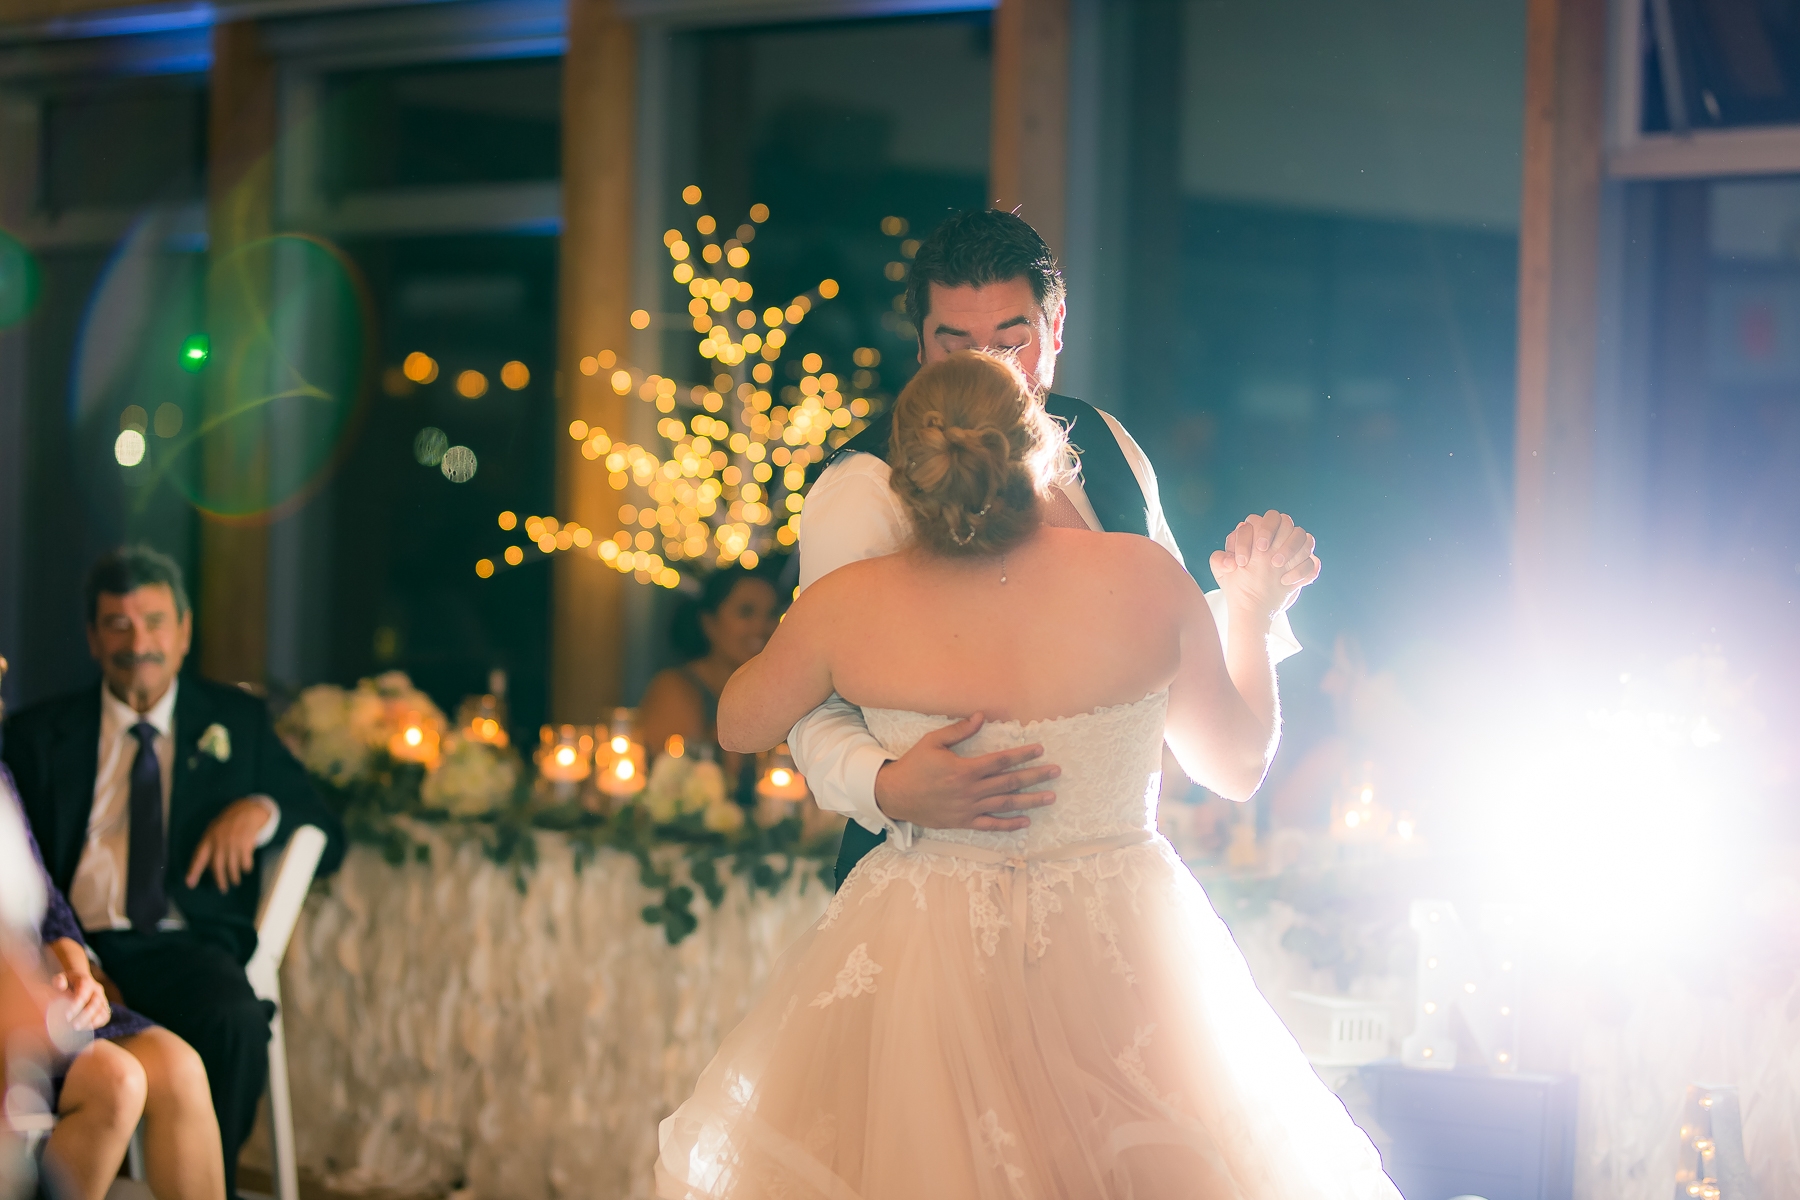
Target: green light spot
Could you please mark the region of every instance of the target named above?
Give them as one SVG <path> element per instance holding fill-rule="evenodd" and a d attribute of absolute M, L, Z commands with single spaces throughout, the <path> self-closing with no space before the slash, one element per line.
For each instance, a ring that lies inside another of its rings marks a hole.
<path fill-rule="evenodd" d="M 198 372 L 206 366 L 210 356 L 210 339 L 205 333 L 198 333 L 188 336 L 181 345 L 180 360 L 183 369 L 191 373 Z"/>

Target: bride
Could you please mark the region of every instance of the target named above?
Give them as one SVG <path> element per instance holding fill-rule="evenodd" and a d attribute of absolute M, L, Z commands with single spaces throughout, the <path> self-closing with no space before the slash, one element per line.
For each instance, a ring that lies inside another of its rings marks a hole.
<path fill-rule="evenodd" d="M 1055 799 L 1019 831 L 921 830 L 908 846 L 880 845 L 847 877 L 822 919 L 785 953 L 764 994 L 660 1131 L 657 1191 L 665 1198 L 1194 1198 L 1398 1198 L 1371 1144 L 1317 1077 L 1259 993 L 1201 887 L 1154 829 L 1163 741 L 1193 779 L 1227 797 L 1246 799 L 1259 785 L 1277 743 L 1277 693 L 1265 635 L 1287 598 L 1280 564 L 1312 550 L 1306 534 L 1286 531 L 1222 581 L 1230 605 L 1225 649 L 1200 589 L 1168 552 L 1144 537 L 1049 527 L 1039 520 L 1046 488 L 1068 461 L 1062 435 L 1009 362 L 966 351 L 921 369 L 896 402 L 891 477 L 917 535 L 910 550 L 842 567 L 803 592 L 763 652 L 734 674 L 719 703 L 719 742 L 737 752 L 766 749 L 834 691 L 863 708 L 870 730 L 896 755 L 958 713 L 988 716 L 966 754 L 1038 741 L 1063 769 Z"/>

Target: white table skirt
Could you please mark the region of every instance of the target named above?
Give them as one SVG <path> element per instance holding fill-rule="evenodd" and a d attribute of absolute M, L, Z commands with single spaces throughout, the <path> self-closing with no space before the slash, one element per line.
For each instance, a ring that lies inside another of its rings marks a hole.
<path fill-rule="evenodd" d="M 639 885 L 635 859 L 606 850 L 577 874 L 567 842 L 554 835 L 538 836 L 539 861 L 520 894 L 511 871 L 487 861 L 477 846 L 431 835 L 433 862 L 392 867 L 370 848 L 354 847 L 327 890 L 311 896 L 284 963 L 282 982 L 300 1166 L 347 1190 L 395 1189 L 414 1194 L 464 1188 L 482 1198 L 650 1197 L 657 1122 L 686 1097 L 702 1068 L 759 992 L 781 950 L 821 915 L 830 894 L 804 863 L 779 896 L 751 895 L 735 880 L 718 911 L 696 898 L 699 929 L 675 947 L 639 915 L 656 897 Z"/>
<path fill-rule="evenodd" d="M 340 873 L 308 902 L 282 972 L 300 1165 L 343 1190 L 439 1193 L 462 1187 L 479 1200 L 650 1197 L 657 1122 L 686 1097 L 701 1068 L 760 991 L 779 952 L 821 915 L 829 894 L 809 871 L 799 871 L 779 896 L 752 896 L 736 881 L 717 912 L 696 901 L 699 929 L 674 948 L 639 913 L 657 898 L 639 886 L 635 859 L 605 851 L 577 876 L 566 841 L 544 834 L 524 893 L 472 843 L 456 845 L 428 832 L 434 861 L 394 868 L 365 846 L 352 849 Z M 1766 1197 L 1800 1177 L 1800 982 L 1694 988 L 1673 963 L 1611 982 L 1612 1003 L 1561 1014 L 1570 1061 L 1580 1080 L 1576 1200 L 1665 1200 L 1674 1187 L 1676 1117 L 1686 1083 L 1736 1083 L 1743 1100 L 1747 1159 Z M 1331 980 L 1279 945 L 1293 914 L 1277 903 L 1264 918 L 1238 923 L 1237 934 L 1256 978 L 1281 1011 L 1291 990 L 1334 991 Z M 1392 1001 L 1402 1035 L 1413 998 L 1409 974 L 1359 980 L 1353 991 Z M 266 1158 L 266 1145 L 252 1144 L 250 1159 Z"/>

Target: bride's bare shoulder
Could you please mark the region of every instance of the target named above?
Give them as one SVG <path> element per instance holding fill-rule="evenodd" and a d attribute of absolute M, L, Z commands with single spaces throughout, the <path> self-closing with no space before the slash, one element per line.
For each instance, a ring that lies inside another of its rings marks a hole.
<path fill-rule="evenodd" d="M 832 570 L 818 579 L 801 594 L 805 597 L 812 597 L 815 603 L 825 604 L 850 601 L 882 586 L 884 580 L 892 574 L 901 558 L 901 554 L 890 554 L 849 562 Z"/>
<path fill-rule="evenodd" d="M 1086 567 L 1138 580 L 1152 581 L 1173 580 L 1186 575 L 1185 569 L 1164 547 L 1150 538 L 1139 535 L 1058 528 L 1045 530 L 1057 550 L 1079 555 Z"/>

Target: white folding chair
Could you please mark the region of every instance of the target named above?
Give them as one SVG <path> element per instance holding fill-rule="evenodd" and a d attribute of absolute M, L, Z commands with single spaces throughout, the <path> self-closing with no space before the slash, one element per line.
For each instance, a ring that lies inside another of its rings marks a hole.
<path fill-rule="evenodd" d="M 277 1200 L 299 1200 L 296 1152 L 280 996 L 279 970 L 328 838 L 317 826 L 306 825 L 295 830 L 278 860 L 263 893 L 256 921 L 258 946 L 245 971 L 256 995 L 277 1005 L 271 1024 L 268 1078 L 275 1192 Z"/>
<path fill-rule="evenodd" d="M 272 1019 L 269 1049 L 268 1089 L 276 1200 L 299 1200 L 296 1151 L 285 1047 L 284 1026 L 280 1005 L 279 969 L 328 839 L 318 827 L 307 824 L 295 830 L 266 877 L 256 919 L 258 947 L 244 970 L 255 995 L 278 1006 Z M 128 1152 L 128 1174 L 133 1181 L 145 1179 L 140 1128 Z"/>

